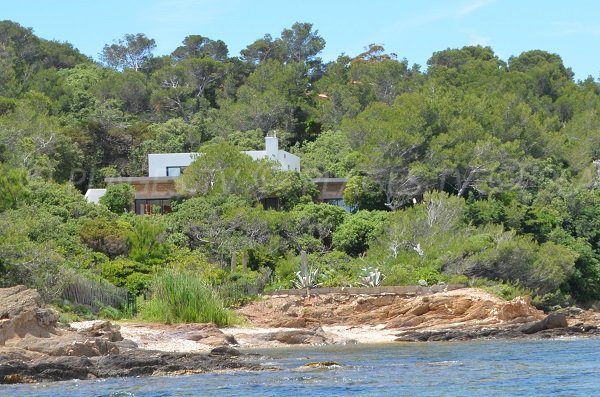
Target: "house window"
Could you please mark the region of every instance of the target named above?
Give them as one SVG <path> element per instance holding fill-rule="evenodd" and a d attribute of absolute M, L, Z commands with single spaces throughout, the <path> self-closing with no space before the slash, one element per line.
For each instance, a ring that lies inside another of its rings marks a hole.
<path fill-rule="evenodd" d="M 166 168 L 166 175 L 169 176 L 173 177 L 180 176 L 183 171 L 185 170 L 186 166 L 169 166 L 167 167 Z"/>
<path fill-rule="evenodd" d="M 139 199 L 135 201 L 135 206 L 136 214 L 141 215 L 146 215 L 161 214 L 170 213 L 172 209 L 171 206 L 171 199 Z"/>

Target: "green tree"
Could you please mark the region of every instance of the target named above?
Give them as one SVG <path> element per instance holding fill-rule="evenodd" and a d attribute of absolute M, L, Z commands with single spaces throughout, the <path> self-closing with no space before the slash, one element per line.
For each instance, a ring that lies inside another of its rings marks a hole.
<path fill-rule="evenodd" d="M 100 203 L 106 206 L 110 210 L 116 213 L 123 213 L 131 211 L 134 202 L 135 194 L 135 189 L 132 185 L 125 183 L 118 184 L 114 184 L 107 186 L 105 194 L 100 199 Z"/>
<path fill-rule="evenodd" d="M 161 260 L 165 259 L 170 249 L 164 240 L 165 227 L 158 219 L 151 219 L 141 218 L 136 221 L 131 232 L 128 237 L 129 254 L 129 258 L 136 262 L 145 263 L 150 263 L 154 260 Z"/>
<path fill-rule="evenodd" d="M 144 62 L 152 56 L 152 50 L 156 47 L 155 40 L 147 37 L 141 33 L 136 34 L 125 34 L 123 38 L 118 40 L 115 44 L 110 45 L 105 45 L 100 55 L 101 60 L 111 67 L 120 70 L 130 68 L 137 71 L 143 67 Z"/>
<path fill-rule="evenodd" d="M 382 210 L 386 208 L 385 204 L 385 195 L 378 185 L 370 178 L 365 176 L 353 176 L 348 179 L 343 195 L 345 204 L 353 208 L 363 210 Z"/>
<path fill-rule="evenodd" d="M 13 168 L 0 163 L 0 212 L 10 209 L 15 209 L 20 205 L 24 203 L 25 199 L 29 196 L 28 183 L 25 170 Z"/>
<path fill-rule="evenodd" d="M 240 152 L 237 147 L 223 142 L 202 147 L 202 152 L 176 181 L 178 191 L 186 196 L 201 195 L 236 195 L 247 198 L 252 201 L 257 201 L 270 195 L 269 187 L 273 177 L 273 164 L 265 160 L 254 161 L 250 156 Z"/>
<path fill-rule="evenodd" d="M 305 23 L 295 22 L 290 29 L 284 29 L 281 34 L 281 39 L 283 47 L 285 51 L 285 60 L 288 62 L 305 62 L 309 64 L 319 61 L 315 58 L 318 53 L 320 53 L 325 46 L 325 40 L 318 34 L 318 30 L 312 31 L 313 24 Z"/>
<path fill-rule="evenodd" d="M 339 131 L 325 131 L 320 134 L 317 139 L 311 142 L 307 142 L 297 150 L 297 154 L 301 157 L 302 165 L 302 172 L 312 177 L 347 177 L 352 171 L 355 166 L 356 153 L 353 150 L 345 134 Z"/>
<path fill-rule="evenodd" d="M 226 44 L 220 40 L 212 40 L 207 37 L 199 35 L 189 35 L 183 40 L 182 45 L 172 52 L 171 56 L 177 61 L 189 58 L 198 58 L 209 57 L 217 61 L 225 62 L 228 57 L 228 49 Z"/>
<path fill-rule="evenodd" d="M 373 104 L 353 120 L 344 124 L 343 129 L 347 131 L 353 146 L 358 147 L 364 157 L 363 169 L 380 188 L 385 193 L 387 206 L 391 209 L 396 209 L 407 203 L 414 197 L 422 195 L 430 186 L 430 178 L 418 161 L 423 152 L 427 141 L 425 120 L 421 114 L 420 104 L 415 102 L 416 98 L 405 96 L 392 107 L 379 103 Z"/>
<path fill-rule="evenodd" d="M 345 220 L 336 230 L 333 234 L 333 245 L 335 248 L 353 256 L 357 256 L 363 253 L 368 249 L 371 242 L 383 232 L 388 217 L 388 213 L 379 211 L 373 212 L 363 210 L 348 216 Z"/>

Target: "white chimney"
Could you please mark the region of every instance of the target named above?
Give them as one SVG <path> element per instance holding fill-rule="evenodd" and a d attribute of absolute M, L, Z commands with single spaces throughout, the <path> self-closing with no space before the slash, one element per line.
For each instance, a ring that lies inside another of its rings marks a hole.
<path fill-rule="evenodd" d="M 268 135 L 265 138 L 265 148 L 267 156 L 270 159 L 277 159 L 278 157 L 278 150 L 279 152 L 278 143 L 278 138 L 277 138 L 274 133 L 272 137 Z"/>

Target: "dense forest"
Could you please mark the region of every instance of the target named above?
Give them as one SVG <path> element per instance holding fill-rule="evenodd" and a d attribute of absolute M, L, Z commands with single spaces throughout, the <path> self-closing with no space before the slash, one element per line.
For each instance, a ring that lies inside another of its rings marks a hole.
<path fill-rule="evenodd" d="M 296 23 L 276 36 L 268 34 L 249 44 L 239 55 L 232 55 L 223 41 L 198 35 L 186 36 L 170 55 L 154 56 L 155 41 L 143 34 L 130 34 L 104 47 L 96 62 L 66 43 L 43 40 L 15 22 L 0 21 L 0 286 L 22 283 L 38 288 L 48 301 L 61 302 L 62 291 L 73 282 L 110 283 L 140 295 L 165 271 L 197 277 L 213 288 L 255 285 L 272 289 L 311 285 L 336 286 L 462 283 L 487 287 L 505 295 L 529 293 L 541 307 L 575 304 L 592 305 L 600 300 L 600 85 L 592 78 L 576 82 L 559 55 L 535 49 L 502 61 L 489 47 L 471 46 L 434 52 L 423 69 L 373 43 L 361 54 L 343 55 L 326 64 L 318 57 L 326 42 L 310 23 Z M 198 151 L 214 154 L 200 157 L 177 183 L 186 198 L 174 204 L 171 214 L 142 216 L 131 213 L 132 192 L 127 185 L 111 185 L 101 205 L 88 204 L 82 194 L 89 187 L 104 187 L 104 177 L 147 175 L 147 153 Z M 302 173 L 273 170 L 268 164 L 250 161 L 239 150 L 262 149 L 265 134 L 276 131 L 283 148 L 301 157 Z M 315 177 L 349 177 L 344 198 L 354 211 L 315 202 Z M 281 199 L 283 210 L 264 210 L 259 199 L 274 195 Z M 223 177 L 207 186 L 198 176 L 206 169 L 217 170 Z M 301 262 L 309 263 L 303 274 Z"/>

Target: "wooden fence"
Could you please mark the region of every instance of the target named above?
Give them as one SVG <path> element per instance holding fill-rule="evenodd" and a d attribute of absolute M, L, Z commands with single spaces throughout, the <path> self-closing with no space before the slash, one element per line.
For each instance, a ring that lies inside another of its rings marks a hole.
<path fill-rule="evenodd" d="M 410 296 L 427 295 L 440 292 L 450 291 L 466 287 L 460 284 L 451 284 L 449 285 L 437 285 L 425 287 L 419 286 L 394 286 L 372 287 L 347 287 L 325 288 L 314 288 L 307 291 L 306 289 L 290 289 L 265 292 L 262 294 L 271 296 L 284 295 L 289 295 L 306 296 L 308 292 L 311 295 L 334 294 L 359 295 L 376 295 L 389 294 L 405 296 Z"/>
<path fill-rule="evenodd" d="M 125 307 L 128 303 L 128 293 L 127 289 L 117 287 L 109 283 L 88 279 L 84 277 L 76 277 L 65 289 L 62 295 L 63 298 L 74 304 L 91 306 L 95 309 L 99 309 L 103 306 L 110 306 L 116 308 L 120 308 Z"/>

